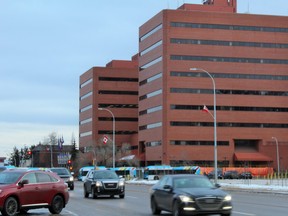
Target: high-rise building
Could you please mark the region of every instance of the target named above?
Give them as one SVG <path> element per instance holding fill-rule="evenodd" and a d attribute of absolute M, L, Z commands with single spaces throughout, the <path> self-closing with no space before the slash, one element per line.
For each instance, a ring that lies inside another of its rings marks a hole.
<path fill-rule="evenodd" d="M 245 14 L 237 14 L 236 0 L 204 0 L 203 5 L 185 4 L 175 10 L 163 10 L 139 27 L 139 47 L 138 60 L 135 55 L 131 61 L 113 61 L 105 67 L 94 67 L 80 77 L 80 112 L 79 131 L 80 147 L 85 147 L 105 134 L 112 134 L 112 121 L 111 114 L 102 108 L 108 109 L 115 115 L 116 125 L 116 143 L 119 147 L 124 142 L 131 143 L 136 157 L 141 161 L 140 166 L 158 164 L 182 165 L 189 164 L 204 166 L 213 166 L 216 159 L 221 166 L 270 166 L 276 169 L 288 169 L 288 36 L 288 16 L 280 16 Z"/>
<path fill-rule="evenodd" d="M 288 58 L 288 17 L 282 16 L 243 14 L 236 13 L 236 0 L 206 0 L 203 5 L 185 4 L 175 10 L 163 10 L 141 26 L 139 32 L 139 147 L 145 148 L 145 159 L 146 165 L 157 164 L 192 164 L 213 167 L 216 149 L 218 163 L 222 165 L 239 166 L 273 166 L 276 170 L 278 161 L 282 168 L 288 168 Z M 217 123 L 217 127 L 214 127 L 214 117 Z M 214 104 L 214 88 L 216 100 Z M 217 111 L 213 113 L 214 105 Z M 205 112 L 201 111 L 205 105 Z M 278 148 L 279 155 L 275 154 Z M 217 145 L 215 145 L 215 134 Z"/>
<path fill-rule="evenodd" d="M 79 112 L 79 145 L 80 149 L 88 149 L 87 156 L 92 161 L 95 156 L 93 154 L 93 149 L 101 139 L 112 139 L 109 141 L 113 142 L 113 135 L 114 133 L 115 150 L 124 143 L 129 144 L 133 154 L 138 154 L 138 142 L 137 138 L 138 128 L 138 64 L 137 55 L 133 56 L 131 61 L 114 60 L 107 64 L 106 67 L 94 67 L 84 73 L 80 77 L 80 92 L 79 101 L 80 105 Z"/>

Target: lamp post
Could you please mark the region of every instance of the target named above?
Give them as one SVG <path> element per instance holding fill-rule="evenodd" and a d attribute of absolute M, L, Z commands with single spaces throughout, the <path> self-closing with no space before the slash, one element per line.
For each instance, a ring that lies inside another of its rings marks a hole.
<path fill-rule="evenodd" d="M 98 108 L 98 110 L 105 110 L 109 112 L 112 116 L 113 120 L 113 134 L 112 138 L 113 142 L 113 148 L 112 153 L 113 157 L 113 161 L 112 165 L 113 163 L 113 168 L 115 168 L 115 119 L 114 115 L 111 110 L 110 110 L 106 108 Z"/>
<path fill-rule="evenodd" d="M 276 147 L 277 161 L 277 168 L 278 176 L 280 171 L 279 158 L 279 152 L 278 145 L 278 141 L 276 137 L 272 137 L 272 139 L 274 139 L 276 143 Z"/>
<path fill-rule="evenodd" d="M 216 91 L 214 78 L 212 76 L 209 72 L 201 68 L 190 68 L 190 70 L 195 71 L 200 71 L 204 72 L 212 79 L 213 87 L 214 105 L 213 117 L 214 121 L 214 180 L 216 184 L 217 182 L 218 175 L 217 160 L 217 135 L 216 112 Z"/>

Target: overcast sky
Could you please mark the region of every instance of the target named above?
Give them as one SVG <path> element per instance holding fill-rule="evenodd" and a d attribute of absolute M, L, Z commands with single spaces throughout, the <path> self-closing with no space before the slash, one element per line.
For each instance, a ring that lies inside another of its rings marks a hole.
<path fill-rule="evenodd" d="M 193 3 L 200 4 L 203 0 L 90 0 L 0 0 L 0 139 L 0 157 L 9 157 L 13 147 L 21 148 L 42 142 L 44 138 L 53 132 L 64 137 L 65 144 L 71 144 L 72 133 L 76 137 L 78 145 L 79 76 L 94 66 L 104 66 L 113 59 L 130 60 L 132 56 L 138 52 L 138 28 L 148 20 L 163 9 L 175 9 L 185 3 Z M 288 16 L 288 0 L 238 0 L 238 13 L 281 15 Z"/>

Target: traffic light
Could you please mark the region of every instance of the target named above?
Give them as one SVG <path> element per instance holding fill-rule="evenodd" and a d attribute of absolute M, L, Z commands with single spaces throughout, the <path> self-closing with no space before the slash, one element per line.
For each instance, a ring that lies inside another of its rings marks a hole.
<path fill-rule="evenodd" d="M 68 165 L 71 165 L 71 160 L 68 160 Z"/>

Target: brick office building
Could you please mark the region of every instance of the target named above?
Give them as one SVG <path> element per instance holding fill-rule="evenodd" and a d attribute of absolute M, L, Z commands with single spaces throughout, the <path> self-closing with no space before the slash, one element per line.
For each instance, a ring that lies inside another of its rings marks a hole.
<path fill-rule="evenodd" d="M 131 61 L 126 61 L 114 60 L 107 64 L 106 67 L 94 67 L 84 73 L 80 77 L 80 96 L 79 101 L 80 105 L 79 114 L 79 144 L 80 148 L 89 147 L 95 147 L 96 142 L 104 136 L 106 136 L 112 140 L 113 138 L 113 116 L 114 114 L 115 126 L 115 142 L 116 146 L 120 146 L 124 143 L 129 143 L 131 146 L 132 154 L 137 154 L 138 142 L 137 135 L 138 129 L 138 63 L 137 56 L 133 56 Z M 91 157 L 91 161 L 93 156 L 87 152 L 87 157 Z M 103 110 L 99 110 L 98 108 L 103 108 Z"/>
<path fill-rule="evenodd" d="M 288 169 L 288 71 L 288 18 L 283 16 L 236 14 L 236 0 L 208 0 L 202 5 L 185 4 L 176 10 L 163 10 L 145 23 L 139 29 L 139 74 L 137 61 L 114 61 L 105 67 L 94 67 L 80 77 L 80 147 L 87 146 L 90 140 L 99 138 L 103 133 L 111 133 L 112 121 L 103 121 L 111 116 L 108 112 L 98 111 L 97 107 L 110 107 L 116 118 L 116 144 L 126 141 L 133 143 L 135 153 L 141 161 L 141 165 L 160 164 L 192 164 L 212 167 L 214 162 L 213 91 L 212 81 L 204 70 L 214 77 L 216 93 L 218 164 L 222 165 L 237 166 L 273 166 L 276 170 L 278 160 L 282 169 Z M 138 95 L 120 95 L 107 94 L 106 90 L 113 91 L 139 91 Z M 135 78 L 133 83 L 120 80 L 100 80 L 102 76 Z M 124 122 L 122 117 L 138 118 L 138 122 Z M 202 111 L 204 104 L 209 108 L 211 114 Z M 276 146 L 280 152 L 277 158 Z M 122 131 L 130 131 L 125 136 Z M 129 108 L 122 107 L 123 104 L 127 104 Z M 195 71 L 190 68 L 201 68 Z M 139 83 L 135 81 L 139 77 Z"/>
<path fill-rule="evenodd" d="M 214 77 L 216 93 L 217 125 L 217 141 L 218 161 L 219 165 L 242 166 L 272 166 L 276 169 L 278 160 L 282 169 L 288 169 L 288 61 L 288 17 L 236 13 L 236 0 L 208 0 L 202 5 L 185 4 L 176 10 L 163 10 L 141 26 L 139 32 L 139 147 L 145 148 L 145 158 L 146 164 L 175 164 L 182 163 L 206 166 L 213 166 L 214 161 L 213 92 L 212 80 L 204 70 Z M 213 115 L 201 111 L 205 104 Z M 276 153 L 277 145 L 279 149 L 279 158 Z M 189 70 L 192 68 L 199 68 L 199 70 Z"/>

